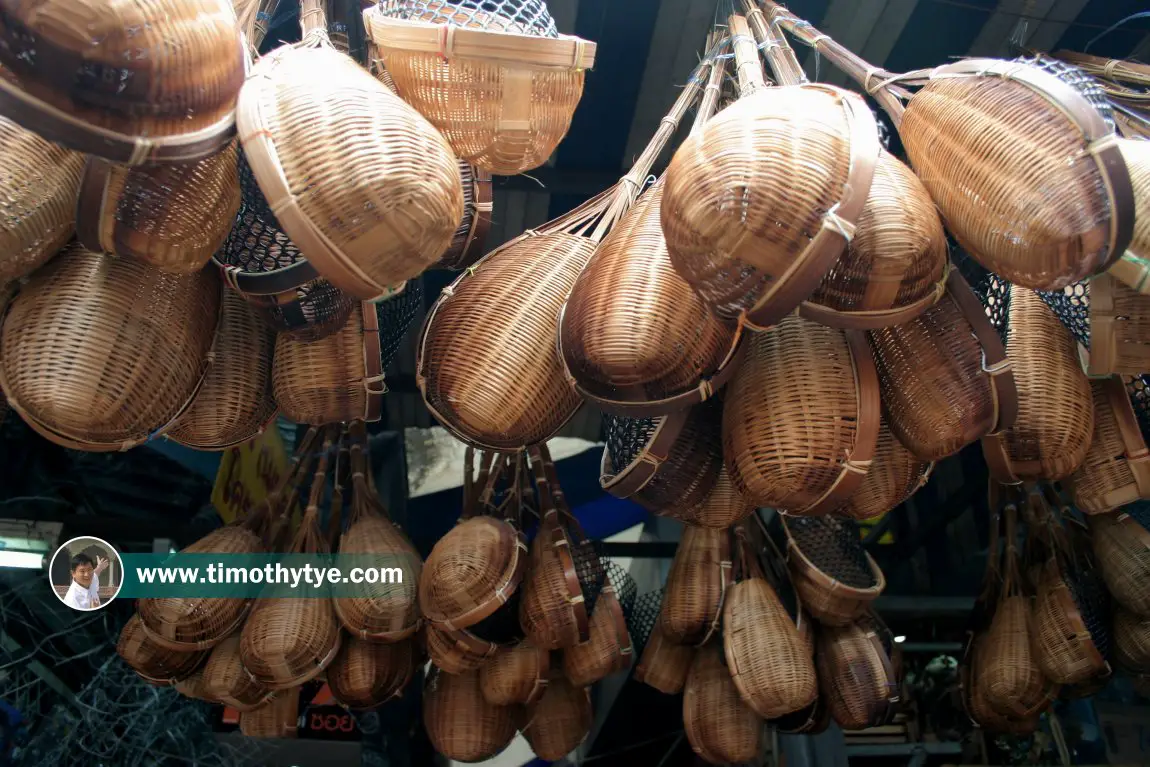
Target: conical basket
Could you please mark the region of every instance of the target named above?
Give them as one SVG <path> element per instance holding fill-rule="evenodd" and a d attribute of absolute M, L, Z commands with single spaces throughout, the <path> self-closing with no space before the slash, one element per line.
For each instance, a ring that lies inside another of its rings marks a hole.
<path fill-rule="evenodd" d="M 694 646 L 676 644 L 664 635 L 660 627 L 663 596 L 663 588 L 640 596 L 636 599 L 634 607 L 628 618 L 628 628 L 638 658 L 633 675 L 634 680 L 647 685 L 665 694 L 677 694 L 682 691 L 696 651 Z"/>
<path fill-rule="evenodd" d="M 409 639 L 390 644 L 381 644 L 364 641 L 352 636 L 343 641 L 340 650 L 325 672 L 325 679 L 335 699 L 352 709 L 371 709 L 393 698 L 399 697 L 412 678 L 415 670 L 413 642 Z"/>
<path fill-rule="evenodd" d="M 1061 685 L 1074 685 L 1086 682 L 1105 671 L 1108 646 L 1100 641 L 1109 638 L 1106 604 L 1110 600 L 1097 573 L 1067 573 L 1060 562 L 1052 560 L 1047 562 L 1035 584 L 1036 595 L 1032 625 L 1034 650 L 1038 664 L 1047 678 Z"/>
<path fill-rule="evenodd" d="M 712 764 L 744 763 L 756 759 L 762 750 L 764 727 L 759 715 L 744 702 L 726 664 L 721 641 L 713 641 L 698 651 L 691 665 L 683 692 L 683 719 L 687 738 L 694 752 Z"/>
<path fill-rule="evenodd" d="M 132 0 L 112 5 L 101 3 L 79 6 L 58 0 L 18 0 L 7 4 L 0 25 L 0 64 L 11 72 L 0 78 L 0 112 L 55 143 L 118 163 L 191 162 L 217 153 L 234 137 L 235 102 L 245 76 L 244 52 L 234 10 L 228 0 Z"/>
<path fill-rule="evenodd" d="M 921 461 L 896 439 L 883 418 L 880 424 L 874 461 L 858 489 L 834 513 L 861 521 L 879 518 L 897 507 L 926 485 L 933 471 L 935 463 Z"/>
<path fill-rule="evenodd" d="M 145 631 L 139 617 L 134 614 L 122 629 L 116 648 L 117 653 L 135 670 L 137 674 L 150 683 L 159 686 L 168 686 L 191 675 L 202 663 L 207 656 L 207 652 L 202 650 L 189 652 L 176 651 L 164 647 L 152 641 Z"/>
<path fill-rule="evenodd" d="M 440 130 L 460 157 L 484 170 L 501 175 L 515 175 L 543 165 L 567 132 L 574 112 L 582 96 L 585 71 L 594 66 L 596 43 L 557 33 L 544 4 L 538 0 L 504 0 L 479 6 L 463 6 L 441 0 L 388 0 L 364 12 L 365 26 L 400 94 Z"/>
<path fill-rule="evenodd" d="M 786 558 L 794 589 L 804 608 L 823 625 L 837 627 L 848 625 L 863 615 L 869 606 L 885 589 L 885 577 L 878 565 L 863 548 L 857 524 L 849 519 L 828 516 L 819 518 L 797 517 L 781 517 L 787 540 Z"/>
<path fill-rule="evenodd" d="M 581 744 L 590 732 L 593 721 L 593 713 L 589 690 L 574 685 L 560 673 L 554 673 L 539 700 L 527 707 L 526 721 L 521 730 L 535 754 L 542 759 L 552 761 L 560 760 L 573 751 Z"/>
<path fill-rule="evenodd" d="M 221 286 L 212 272 L 170 276 L 137 261 L 96 254 L 75 244 L 38 272 L 9 304 L 3 330 L 1 383 L 10 406 L 43 436 L 66 447 L 94 451 L 126 450 L 164 433 L 191 404 L 205 379 L 220 311 Z"/>
<path fill-rule="evenodd" d="M 214 647 L 208 657 L 203 670 L 203 688 L 207 694 L 222 703 L 241 712 L 253 711 L 271 700 L 273 693 L 253 679 L 242 663 L 240 655 L 240 637 L 238 631 Z"/>
<path fill-rule="evenodd" d="M 841 627 L 826 627 L 819 633 L 817 654 L 820 683 L 832 717 L 843 729 L 861 729 L 886 724 L 894 713 L 894 707 L 900 701 L 900 682 L 890 655 L 891 649 L 884 644 L 880 629 L 868 617 Z"/>
<path fill-rule="evenodd" d="M 1108 513 L 1140 499 L 1150 499 L 1150 454 L 1141 432 L 1126 389 L 1118 376 L 1091 381 L 1094 417 L 1094 431 L 1085 459 L 1068 480 L 1075 505 L 1086 514 Z"/>
<path fill-rule="evenodd" d="M 1088 521 L 1091 531 L 1092 548 L 1107 589 L 1119 605 L 1136 615 L 1150 617 L 1150 507 L 1144 501 L 1129 505 L 1117 513 L 1089 516 Z"/>
<path fill-rule="evenodd" d="M 550 652 L 532 645 L 528 639 L 514 646 L 499 650 L 495 655 L 484 663 L 480 670 L 480 684 L 484 699 L 492 705 L 503 706 L 534 703 L 541 697 L 547 686 L 550 672 Z"/>
<path fill-rule="evenodd" d="M 438 753 L 450 759 L 465 762 L 479 762 L 495 756 L 509 744 L 516 734 L 515 708 L 510 706 L 495 706 L 485 701 L 481 690 L 479 670 L 457 675 L 447 674 L 433 668 L 428 676 L 423 695 L 423 723 L 432 745 Z"/>
<path fill-rule="evenodd" d="M 564 675 L 577 687 L 587 687 L 613 674 L 629 668 L 635 655 L 635 647 L 629 631 L 627 620 L 633 609 L 636 598 L 636 585 L 627 572 L 614 563 L 607 563 L 608 581 L 601 590 L 590 618 L 589 637 L 587 641 L 565 649 L 562 656 Z"/>
<path fill-rule="evenodd" d="M 730 531 L 695 527 L 685 527 L 667 577 L 658 627 L 663 636 L 676 643 L 703 646 L 720 630 L 725 600 L 733 581 L 733 552 Z"/>
<path fill-rule="evenodd" d="M 2 219 L 0 230 L 0 284 L 11 282 L 34 271 L 65 246 L 75 230 L 75 206 L 84 165 L 84 156 L 50 142 L 3 116 L 0 120 L 0 191 Z"/>

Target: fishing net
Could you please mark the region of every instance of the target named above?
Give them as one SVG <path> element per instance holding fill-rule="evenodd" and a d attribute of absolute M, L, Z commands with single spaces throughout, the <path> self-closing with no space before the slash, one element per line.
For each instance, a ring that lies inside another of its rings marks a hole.
<path fill-rule="evenodd" d="M 625 616 L 631 616 L 638 602 L 637 585 L 627 571 L 614 562 L 608 559 L 605 563 L 606 577 L 614 592 L 616 598 L 622 608 Z"/>
<path fill-rule="evenodd" d="M 1089 348 L 1090 344 L 1090 311 L 1089 284 L 1084 281 L 1071 284 L 1059 291 L 1048 292 L 1038 291 L 1039 296 L 1054 312 L 1063 325 L 1069 330 L 1078 342 Z"/>
<path fill-rule="evenodd" d="M 1150 372 L 1126 378 L 1127 391 L 1144 440 L 1150 438 Z"/>
<path fill-rule="evenodd" d="M 543 0 L 384 0 L 378 5 L 385 16 L 410 20 L 416 20 L 436 24 L 448 23 L 460 26 L 546 37 L 559 37 L 556 25 Z"/>
<path fill-rule="evenodd" d="M 404 290 L 397 296 L 377 304 L 377 313 L 379 320 L 379 328 L 382 368 L 386 369 L 396 356 L 408 332 L 423 309 L 424 288 L 422 279 L 415 279 L 408 282 Z"/>
<path fill-rule="evenodd" d="M 1112 131 L 1115 127 L 1113 108 L 1100 82 L 1076 65 L 1039 54 L 1032 57 L 1020 57 L 1014 60 L 1035 66 L 1055 76 L 1072 87 L 1085 97 L 1098 112 Z"/>
<path fill-rule="evenodd" d="M 824 517 L 788 517 L 786 521 L 787 528 L 795 544 L 810 561 L 820 570 L 846 586 L 858 589 L 871 589 L 876 583 L 868 557 L 862 543 L 858 525 L 852 520 L 828 516 Z"/>
<path fill-rule="evenodd" d="M 644 418 L 631 418 L 605 414 L 603 424 L 606 443 L 612 471 L 617 475 L 630 465 L 644 448 L 648 445 L 658 426 L 658 419 Z"/>
<path fill-rule="evenodd" d="M 608 578 L 607 560 L 601 556 L 602 548 L 602 542 L 584 539 L 577 541 L 572 540 L 571 553 L 575 566 L 575 570 L 587 608 L 588 615 L 590 615 Z"/>
<path fill-rule="evenodd" d="M 659 621 L 659 616 L 661 611 L 664 593 L 662 587 L 660 589 L 637 596 L 627 617 L 627 626 L 637 654 L 645 647 Z"/>
<path fill-rule="evenodd" d="M 1064 576 L 1077 608 L 1098 652 L 1105 658 L 1109 655 L 1111 640 L 1111 621 L 1110 596 L 1097 569 L 1092 569 L 1076 573 L 1066 572 Z"/>

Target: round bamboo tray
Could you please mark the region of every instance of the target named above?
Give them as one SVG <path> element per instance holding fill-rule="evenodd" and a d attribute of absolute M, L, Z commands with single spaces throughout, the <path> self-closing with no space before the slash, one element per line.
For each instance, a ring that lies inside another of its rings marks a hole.
<path fill-rule="evenodd" d="M 207 656 L 207 651 L 198 651 L 184 652 L 172 650 L 155 643 L 144 630 L 138 615 L 133 615 L 122 629 L 116 648 L 117 653 L 144 679 L 153 685 L 162 686 L 169 686 L 189 676 L 200 666 Z"/>
<path fill-rule="evenodd" d="M 96 254 L 74 244 L 35 275 L 8 306 L 3 328 L 0 382 L 11 407 L 42 436 L 65 447 L 93 451 L 124 451 L 165 433 L 187 409 L 204 383 L 212 358 L 211 350 L 220 312 L 221 289 L 215 274 L 168 275 L 137 261 Z"/>
<path fill-rule="evenodd" d="M 1094 416 L 1094 431 L 1085 459 L 1068 480 L 1075 506 L 1087 514 L 1107 513 L 1138 500 L 1150 498 L 1150 456 L 1122 380 L 1116 376 L 1091 382 Z"/>
<path fill-rule="evenodd" d="M 172 441 L 199 450 L 223 450 L 248 441 L 264 431 L 275 420 L 277 409 L 272 393 L 272 354 L 275 336 L 252 308 L 231 291 L 225 291 L 222 300 L 222 312 L 215 342 L 215 357 L 203 385 L 189 408 L 177 421 L 167 435 Z"/>
<path fill-rule="evenodd" d="M 1108 590 L 1119 605 L 1136 615 L 1150 617 L 1150 511 L 1144 503 L 1135 503 L 1116 513 L 1087 516 L 1092 536 L 1092 546 L 1099 568 Z"/>
<path fill-rule="evenodd" d="M 526 713 L 527 723 L 521 727 L 521 731 L 538 758 L 554 762 L 562 759 L 576 749 L 589 734 L 593 721 L 593 713 L 589 689 L 575 686 L 561 674 L 554 674 L 539 700 L 528 707 Z"/>
<path fill-rule="evenodd" d="M 743 701 L 724 659 L 722 644 L 716 641 L 699 650 L 693 661 L 684 687 L 683 702 L 683 719 L 687 738 L 694 752 L 712 764 L 744 763 L 756 759 L 761 752 L 764 729 L 759 715 Z"/>
<path fill-rule="evenodd" d="M 0 285 L 8 283 L 33 272 L 64 247 L 75 231 L 75 205 L 84 165 L 83 155 L 56 145 L 4 117 L 0 117 L 0 255 Z"/>
<path fill-rule="evenodd" d="M 834 513 L 861 521 L 876 519 L 893 510 L 926 485 L 934 469 L 935 463 L 921 461 L 896 439 L 883 418 L 880 424 L 874 461 L 858 489 Z"/>
<path fill-rule="evenodd" d="M 238 632 L 226 638 L 213 648 L 205 664 L 203 672 L 203 688 L 208 695 L 222 703 L 241 712 L 254 711 L 269 702 L 274 694 L 262 685 L 255 681 L 243 665 L 240 654 L 240 637 Z"/>
<path fill-rule="evenodd" d="M 877 442 L 881 409 L 875 365 L 863 335 L 856 331 L 839 331 L 790 315 L 771 331 L 751 336 L 746 359 L 726 393 L 723 417 L 723 450 L 727 469 L 739 494 L 757 506 L 774 507 L 795 515 L 820 515 L 835 509 L 858 489 L 870 467 Z"/>
<path fill-rule="evenodd" d="M 437 752 L 450 759 L 463 762 L 478 762 L 491 758 L 506 748 L 516 734 L 515 708 L 508 706 L 494 706 L 486 702 L 481 691 L 479 670 L 457 675 L 447 674 L 434 668 L 428 676 L 423 696 L 423 722 L 430 741 Z"/>
<path fill-rule="evenodd" d="M 594 65 L 596 44 L 573 36 L 544 37 L 497 13 L 457 10 L 454 6 L 431 0 L 422 14 L 403 13 L 410 5 L 389 1 L 364 12 L 365 26 L 401 96 L 427 118 L 445 136 L 458 156 L 485 171 L 501 175 L 515 175 L 543 165 L 567 132 L 583 91 L 584 73 Z"/>
<path fill-rule="evenodd" d="M 447 143 L 426 120 L 347 56 L 321 43 L 318 47 L 284 47 L 257 62 L 239 97 L 236 125 L 250 166 L 280 225 L 317 271 L 336 287 L 357 298 L 373 302 L 390 294 L 391 286 L 418 276 L 446 251 L 463 215 L 463 194 L 458 164 Z"/>
<path fill-rule="evenodd" d="M 401 696 L 404 689 L 413 677 L 415 669 L 413 643 L 409 640 L 391 644 L 380 644 L 363 641 L 353 636 L 345 640 L 335 658 L 325 672 L 325 679 L 335 699 L 352 709 L 372 709 L 387 701 Z"/>
<path fill-rule="evenodd" d="M 130 0 L 112 5 L 97 3 L 81 6 L 59 0 L 15 0 L 7 3 L 0 24 L 0 64 L 10 71 L 0 77 L 0 109 L 7 117 L 55 143 L 115 162 L 132 165 L 161 162 L 191 162 L 215 154 L 234 137 L 235 102 L 245 76 L 244 52 L 234 10 L 228 0 Z"/>

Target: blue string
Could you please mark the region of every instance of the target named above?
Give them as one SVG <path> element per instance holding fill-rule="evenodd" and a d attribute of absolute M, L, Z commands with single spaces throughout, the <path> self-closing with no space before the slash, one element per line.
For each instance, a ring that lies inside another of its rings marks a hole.
<path fill-rule="evenodd" d="M 1150 18 L 1150 11 L 1133 14 L 1122 19 L 1109 27 L 1086 43 L 1083 49 L 1084 53 L 1089 51 L 1090 46 L 1103 37 L 1128 22 L 1142 18 Z"/>

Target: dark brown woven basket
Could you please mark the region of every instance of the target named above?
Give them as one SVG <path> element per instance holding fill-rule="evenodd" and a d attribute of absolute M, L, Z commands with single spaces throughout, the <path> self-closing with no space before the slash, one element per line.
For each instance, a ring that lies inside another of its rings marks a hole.
<path fill-rule="evenodd" d="M 1110 512 L 1140 499 L 1150 499 L 1150 455 L 1123 382 L 1118 376 L 1091 381 L 1094 413 L 1094 431 L 1085 459 L 1068 480 L 1076 507 L 1087 514 L 1100 514 Z"/>
<path fill-rule="evenodd" d="M 677 510 L 692 509 L 705 502 L 715 486 L 722 468 L 721 421 L 722 404 L 714 400 L 655 419 L 637 418 L 608 415 L 604 416 L 605 446 L 601 464 L 600 485 L 608 492 L 617 497 L 630 499 L 657 515 L 674 516 Z"/>
<path fill-rule="evenodd" d="M 413 676 L 415 670 L 413 641 L 409 639 L 390 644 L 371 643 L 352 636 L 344 640 L 335 658 L 325 671 L 325 679 L 335 699 L 352 709 L 370 709 L 401 695 Z"/>
<path fill-rule="evenodd" d="M 781 517 L 787 537 L 786 559 L 794 588 L 804 608 L 821 623 L 827 626 L 846 626 L 861 616 L 886 587 L 885 577 L 878 565 L 863 548 L 858 526 L 853 520 L 838 517 L 798 518 Z"/>
<path fill-rule="evenodd" d="M 296 737 L 298 726 L 300 688 L 292 688 L 279 693 L 260 706 L 240 714 L 239 728 L 243 735 L 250 738 L 283 739 Z"/>
<path fill-rule="evenodd" d="M 1119 606 L 1114 609 L 1113 622 L 1114 659 L 1118 666 L 1129 672 L 1141 674 L 1150 673 L 1150 619 L 1132 613 Z"/>
<path fill-rule="evenodd" d="M 492 705 L 485 700 L 481 691 L 480 674 L 477 670 L 458 675 L 446 674 L 435 668 L 428 675 L 423 695 L 423 722 L 428 736 L 436 751 L 447 758 L 464 762 L 479 762 L 495 756 L 509 744 L 516 734 L 515 707 Z"/>
<path fill-rule="evenodd" d="M 493 659 L 500 649 L 498 644 L 481 638 L 466 629 L 446 629 L 430 624 L 425 627 L 424 635 L 430 660 L 444 672 L 452 674 L 461 674 L 481 669 L 488 662 Z"/>
<path fill-rule="evenodd" d="M 482 257 L 487 236 L 491 228 L 493 207 L 492 177 L 490 173 L 480 170 L 465 162 L 459 162 L 464 194 L 464 215 L 447 251 L 434 266 L 438 268 L 458 270 L 468 268 Z"/>
<path fill-rule="evenodd" d="M 590 618 L 589 637 L 587 641 L 565 649 L 562 656 L 564 674 L 576 687 L 587 687 L 606 677 L 629 668 L 635 655 L 635 648 L 627 622 L 636 601 L 636 585 L 627 572 L 613 562 L 608 562 L 607 567 L 608 579 L 599 594 Z"/>
<path fill-rule="evenodd" d="M 704 645 L 719 631 L 722 620 L 724 604 L 733 580 L 733 565 L 734 555 L 730 531 L 697 527 L 685 527 L 667 577 L 660 616 L 660 631 L 665 638 L 679 644 Z"/>
<path fill-rule="evenodd" d="M 755 505 L 747 501 L 735 486 L 725 465 L 722 465 L 712 488 L 702 502 L 694 506 L 672 506 L 663 511 L 661 515 L 677 519 L 686 524 L 717 529 L 726 529 L 749 517 L 755 510 Z"/>
<path fill-rule="evenodd" d="M 180 694 L 190 699 L 199 700 L 212 704 L 218 704 L 221 702 L 210 695 L 204 688 L 203 677 L 204 671 L 202 666 L 186 678 L 176 682 L 173 686 Z"/>
<path fill-rule="evenodd" d="M 1102 576 L 1108 590 L 1119 605 L 1136 615 L 1150 617 L 1150 504 L 1139 502 L 1128 506 L 1118 513 L 1090 516 L 1088 520 L 1092 534 L 1092 547 Z"/>
<path fill-rule="evenodd" d="M 683 719 L 687 738 L 694 752 L 712 764 L 744 763 L 758 758 L 763 746 L 764 727 L 760 716 L 742 699 L 725 661 L 722 642 L 714 641 L 698 650 L 693 660 L 683 691 Z"/>
<path fill-rule="evenodd" d="M 172 650 L 153 641 L 146 632 L 138 616 L 133 614 L 121 631 L 116 648 L 117 652 L 143 679 L 157 686 L 168 686 L 191 675 L 205 660 L 208 653 L 202 650 L 189 652 Z"/>
<path fill-rule="evenodd" d="M 502 706 L 534 703 L 541 697 L 547 686 L 551 667 L 551 655 L 549 651 L 534 646 L 527 639 L 514 646 L 501 649 L 494 656 L 485 662 L 480 670 L 480 685 L 484 697 L 490 704 Z"/>
<path fill-rule="evenodd" d="M 1018 735 L 1029 735 L 1037 729 L 1041 711 L 1037 712 L 1025 717 L 1006 716 L 995 710 L 988 701 L 986 678 L 977 672 L 984 666 L 988 650 L 985 633 L 974 636 L 972 649 L 968 652 L 967 659 L 961 667 L 963 703 L 969 717 L 974 724 L 992 733 Z"/>
<path fill-rule="evenodd" d="M 647 685 L 666 694 L 677 694 L 681 692 L 696 651 L 693 646 L 676 644 L 664 636 L 660 628 L 663 593 L 662 589 L 642 595 L 636 599 L 634 608 L 628 618 L 628 628 L 636 649 L 638 660 L 635 666 L 633 676 L 634 680 Z"/>
<path fill-rule="evenodd" d="M 589 734 L 593 721 L 593 713 L 589 690 L 574 685 L 560 673 L 553 673 L 540 699 L 528 707 L 526 713 L 526 723 L 521 730 L 535 754 L 541 759 L 552 761 L 561 760 L 577 748 Z"/>
<path fill-rule="evenodd" d="M 205 692 L 217 701 L 241 712 L 252 711 L 262 706 L 270 700 L 273 694 L 267 688 L 255 681 L 243 665 L 240 654 L 240 636 L 238 632 L 225 639 L 213 648 L 204 666 L 202 686 Z"/>
<path fill-rule="evenodd" d="M 880 424 L 874 460 L 858 489 L 833 513 L 862 521 L 876 519 L 891 511 L 911 497 L 929 482 L 935 463 L 918 460 L 891 432 L 884 417 Z"/>
<path fill-rule="evenodd" d="M 844 729 L 861 729 L 886 724 L 894 714 L 900 695 L 901 680 L 890 655 L 889 638 L 882 636 L 882 629 L 867 616 L 858 621 L 839 627 L 825 627 L 818 634 L 817 664 L 822 695 L 826 697 L 831 717 Z"/>

